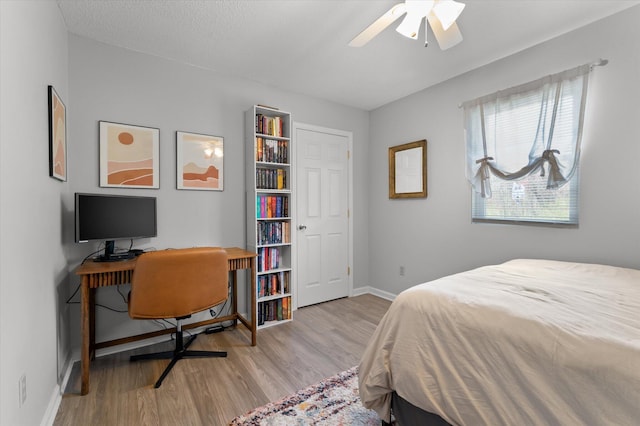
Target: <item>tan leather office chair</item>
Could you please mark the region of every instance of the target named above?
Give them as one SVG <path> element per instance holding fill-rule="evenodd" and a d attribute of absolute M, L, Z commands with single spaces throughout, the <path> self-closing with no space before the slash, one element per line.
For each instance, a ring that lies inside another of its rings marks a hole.
<path fill-rule="evenodd" d="M 227 352 L 207 351 L 191 351 L 187 350 L 198 335 L 193 335 L 187 343 L 183 345 L 182 320 L 188 318 L 194 313 L 206 310 L 225 301 L 228 296 L 228 276 L 227 253 L 223 248 L 202 248 L 175 249 L 144 253 L 137 259 L 131 282 L 128 308 L 130 317 L 134 319 L 162 319 L 175 318 L 177 322 L 176 328 L 175 349 L 171 351 L 130 356 L 131 361 L 150 359 L 172 359 L 154 386 L 159 387 L 174 365 L 181 359 L 187 357 L 226 357 Z"/>

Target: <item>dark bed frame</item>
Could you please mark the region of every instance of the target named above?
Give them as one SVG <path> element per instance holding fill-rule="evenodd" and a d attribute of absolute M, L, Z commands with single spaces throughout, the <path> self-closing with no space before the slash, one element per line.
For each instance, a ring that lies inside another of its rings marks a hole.
<path fill-rule="evenodd" d="M 383 420 L 381 422 L 381 426 L 389 426 L 393 425 L 398 426 L 412 425 L 431 426 L 452 426 L 437 414 L 430 413 L 415 406 L 402 398 L 394 391 L 392 394 L 391 408 L 392 414 L 392 424 L 388 423 Z"/>

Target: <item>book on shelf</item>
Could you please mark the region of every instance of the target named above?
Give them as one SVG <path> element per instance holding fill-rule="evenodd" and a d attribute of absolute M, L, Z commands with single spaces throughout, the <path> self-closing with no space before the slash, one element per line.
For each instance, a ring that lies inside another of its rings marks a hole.
<path fill-rule="evenodd" d="M 261 189 L 277 189 L 279 190 L 286 189 L 287 183 L 287 174 L 286 170 L 282 169 L 256 168 L 256 188 Z"/>
<path fill-rule="evenodd" d="M 280 151 L 280 155 L 281 163 L 288 164 L 288 142 L 283 140 L 279 141 Z"/>
<path fill-rule="evenodd" d="M 274 196 L 269 196 L 267 197 L 268 203 L 268 217 L 271 218 L 277 217 L 276 212 L 276 197 Z"/>
<path fill-rule="evenodd" d="M 285 294 L 289 292 L 290 281 L 289 277 L 290 275 L 289 271 L 280 271 L 278 272 L 271 273 L 258 276 L 257 282 L 258 296 L 260 298 L 271 296 L 275 296 L 279 294 Z"/>
<path fill-rule="evenodd" d="M 257 266 L 258 272 L 263 272 L 271 270 L 280 268 L 281 262 L 281 253 L 279 247 L 260 247 L 257 251 Z"/>
<path fill-rule="evenodd" d="M 256 232 L 258 245 L 264 245 L 275 244 L 290 243 L 290 222 L 284 221 L 278 221 L 276 222 L 257 222 Z"/>
<path fill-rule="evenodd" d="M 282 212 L 282 197 L 275 197 L 276 202 L 275 211 L 275 217 L 283 217 Z"/>
<path fill-rule="evenodd" d="M 287 296 L 282 298 L 261 302 L 258 303 L 258 325 L 262 325 L 266 322 L 287 320 L 291 318 L 291 298 Z"/>
<path fill-rule="evenodd" d="M 257 308 L 258 311 L 257 316 L 257 320 L 258 326 L 262 325 L 264 324 L 263 303 L 259 302 Z"/>
<path fill-rule="evenodd" d="M 285 187 L 285 174 L 286 174 L 285 170 L 281 169 L 277 169 L 276 171 L 277 175 L 277 189 L 284 189 Z"/>
<path fill-rule="evenodd" d="M 261 137 L 256 137 L 256 161 L 263 161 L 263 138 Z"/>
<path fill-rule="evenodd" d="M 257 218 L 284 218 L 288 217 L 288 197 L 275 195 L 258 194 L 256 197 L 256 214 Z"/>
<path fill-rule="evenodd" d="M 288 141 L 284 140 L 278 140 L 260 137 L 256 137 L 256 161 L 261 162 L 275 163 L 288 164 Z"/>
<path fill-rule="evenodd" d="M 262 134 L 279 137 L 283 137 L 284 124 L 284 120 L 279 116 L 272 117 L 258 113 L 256 116 L 256 132 Z"/>
<path fill-rule="evenodd" d="M 286 297 L 282 299 L 282 303 L 283 319 L 290 319 L 291 317 L 291 307 L 290 298 Z"/>

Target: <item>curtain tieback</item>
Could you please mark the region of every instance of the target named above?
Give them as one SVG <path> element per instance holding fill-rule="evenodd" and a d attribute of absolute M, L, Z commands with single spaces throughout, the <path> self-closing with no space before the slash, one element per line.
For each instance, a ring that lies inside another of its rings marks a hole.
<path fill-rule="evenodd" d="M 550 150 L 545 150 L 542 155 L 542 158 L 549 163 L 549 177 L 547 183 L 547 189 L 556 189 L 563 185 L 563 184 L 567 182 L 565 178 L 560 171 L 560 166 L 555 155 L 561 153 L 556 149 L 552 149 Z M 541 169 L 541 176 L 544 176 L 544 166 Z"/>
<path fill-rule="evenodd" d="M 490 183 L 490 168 L 489 161 L 493 160 L 493 157 L 487 156 L 476 161 L 476 165 L 477 164 L 481 163 L 477 173 L 476 177 L 480 182 L 480 191 L 481 197 L 486 198 L 491 198 L 492 194 Z"/>
<path fill-rule="evenodd" d="M 555 149 L 549 149 L 544 151 L 543 152 L 541 158 L 545 161 L 549 163 L 552 168 L 555 166 L 557 169 L 557 162 L 554 154 L 559 154 L 559 150 Z M 542 167 L 541 168 L 540 176 L 543 177 L 545 176 L 545 169 L 546 168 Z"/>

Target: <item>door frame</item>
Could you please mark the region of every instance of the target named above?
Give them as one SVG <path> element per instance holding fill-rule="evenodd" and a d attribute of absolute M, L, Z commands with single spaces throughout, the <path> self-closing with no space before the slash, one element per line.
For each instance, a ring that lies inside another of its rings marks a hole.
<path fill-rule="evenodd" d="M 296 137 L 298 129 L 341 136 L 347 138 L 348 147 L 347 148 L 347 181 L 348 225 L 348 264 L 349 272 L 347 277 L 348 281 L 348 297 L 353 297 L 353 153 L 353 134 L 352 132 L 303 123 L 293 121 L 292 127 L 292 156 L 295 160 L 293 163 L 293 178 L 292 183 L 293 201 L 295 212 L 292 221 L 292 239 L 294 249 L 291 254 L 292 258 L 294 285 L 293 287 L 294 293 L 292 310 L 297 310 L 298 306 L 298 261 L 297 228 L 298 224 L 297 199 L 296 193 L 297 187 L 297 157 L 298 153 Z"/>

